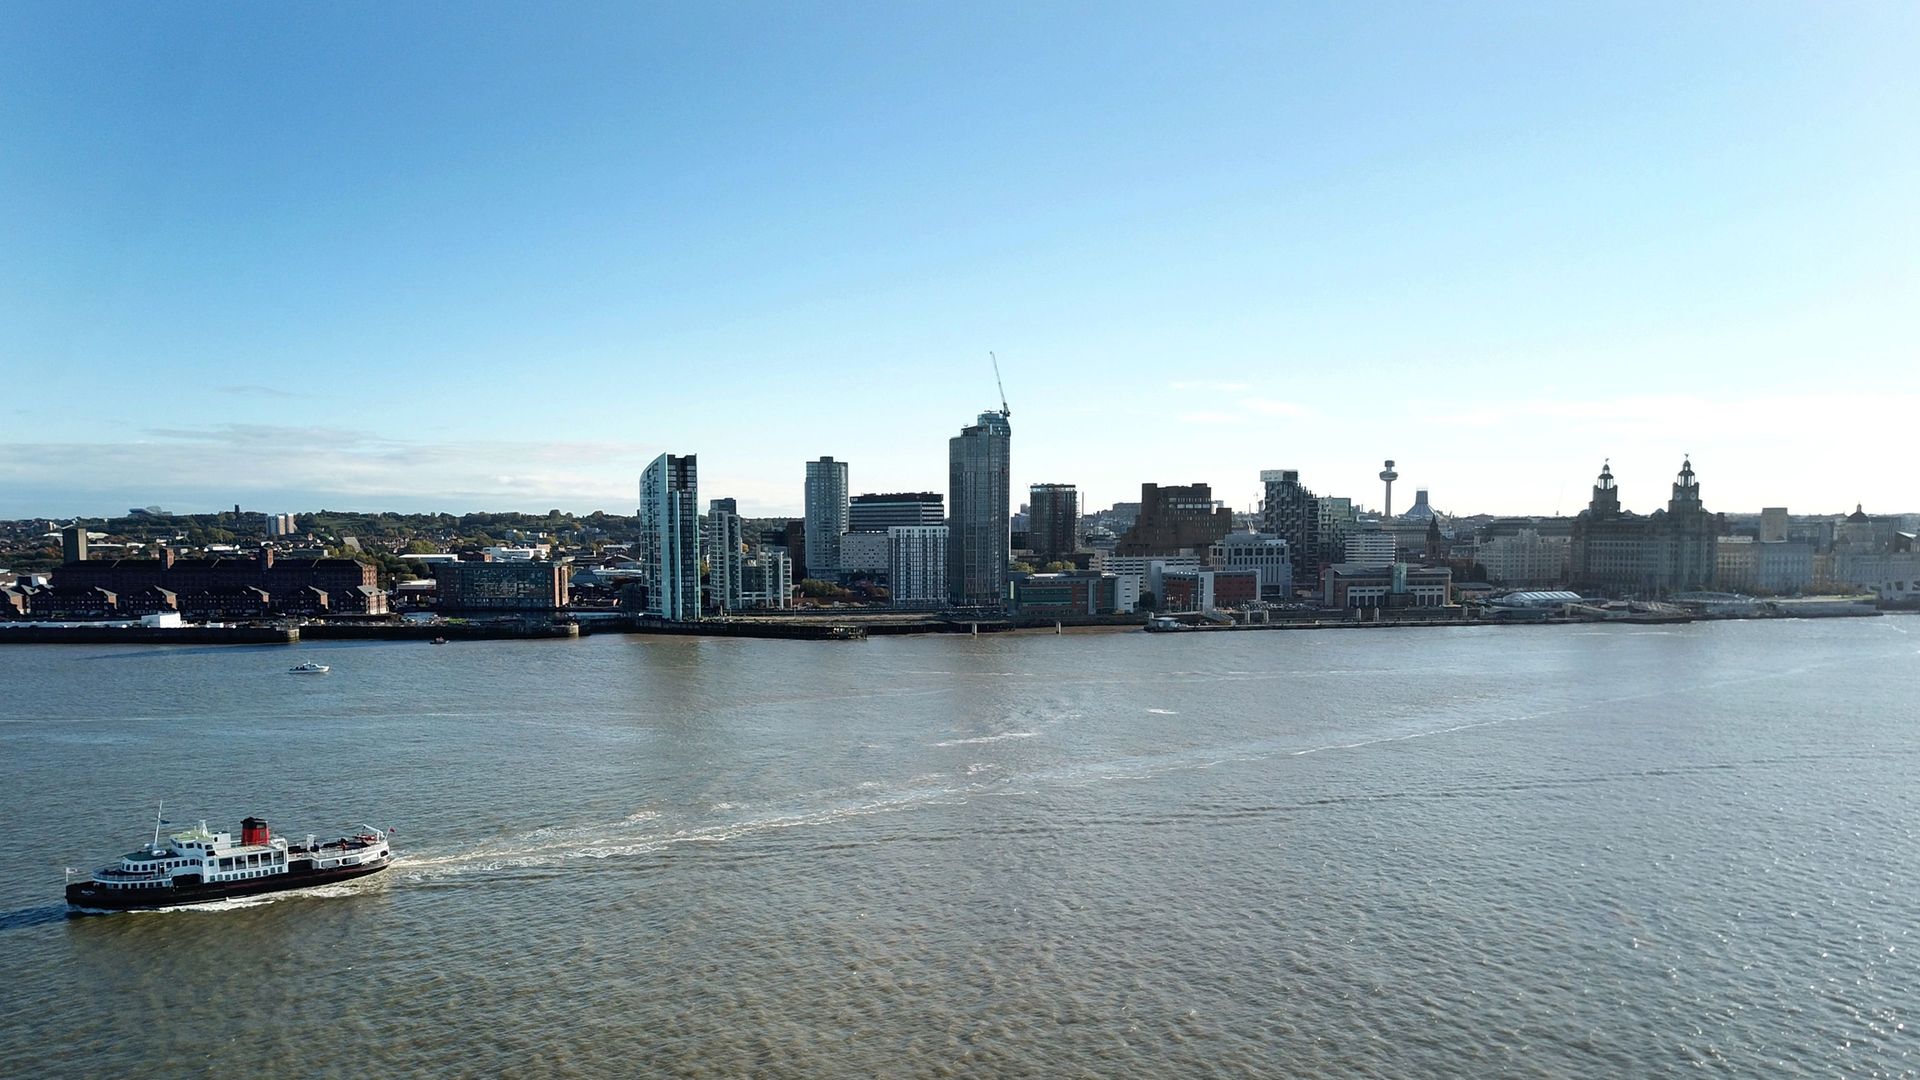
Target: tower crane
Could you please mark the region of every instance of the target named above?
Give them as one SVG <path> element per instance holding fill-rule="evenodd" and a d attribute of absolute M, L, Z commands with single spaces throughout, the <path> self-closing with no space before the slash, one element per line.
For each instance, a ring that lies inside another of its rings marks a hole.
<path fill-rule="evenodd" d="M 992 362 L 996 380 L 996 384 L 1001 400 L 1002 408 L 1000 412 L 1003 418 L 1010 418 L 1010 413 L 1005 396 L 1004 387 L 998 367 L 997 356 L 994 352 L 990 351 L 990 358 Z"/>

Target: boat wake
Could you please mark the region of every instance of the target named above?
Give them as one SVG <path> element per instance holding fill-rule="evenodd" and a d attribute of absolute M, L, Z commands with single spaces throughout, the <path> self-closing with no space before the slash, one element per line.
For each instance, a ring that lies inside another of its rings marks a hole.
<path fill-rule="evenodd" d="M 1032 738 L 1036 736 L 1036 732 L 1027 731 L 1025 732 L 1010 732 L 993 735 L 949 740 L 934 743 L 933 746 L 942 748 L 956 746 L 986 744 L 1009 740 Z"/>

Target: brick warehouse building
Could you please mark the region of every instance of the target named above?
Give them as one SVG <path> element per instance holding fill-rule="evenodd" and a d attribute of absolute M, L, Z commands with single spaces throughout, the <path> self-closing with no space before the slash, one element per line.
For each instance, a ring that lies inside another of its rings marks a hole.
<path fill-rule="evenodd" d="M 100 588 L 125 596 L 151 588 L 164 589 L 185 601 L 188 596 L 206 593 L 227 594 L 240 589 L 257 589 L 265 593 L 276 612 L 284 607 L 310 610 L 317 602 L 313 590 L 326 594 L 325 611 L 335 614 L 382 614 L 386 612 L 385 596 L 379 591 L 377 567 L 354 559 L 334 558 L 277 559 L 272 549 L 262 547 L 256 557 L 177 558 L 171 550 L 164 550 L 159 558 L 130 558 L 69 562 L 51 571 L 54 585 L 60 588 Z"/>

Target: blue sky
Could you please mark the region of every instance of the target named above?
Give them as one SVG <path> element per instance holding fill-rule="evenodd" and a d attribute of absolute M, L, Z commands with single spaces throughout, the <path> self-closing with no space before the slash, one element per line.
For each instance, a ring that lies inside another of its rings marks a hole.
<path fill-rule="evenodd" d="M 1920 8 L 1910 4 L 1690 5 L 540 5 L 8 5 L 0 17 L 0 404 L 0 516 L 100 514 L 155 502 L 173 509 L 632 509 L 637 472 L 661 450 L 701 455 L 703 496 L 734 495 L 748 513 L 796 512 L 807 457 L 849 459 L 855 491 L 944 488 L 946 438 L 997 401 L 987 351 L 999 353 L 1014 415 L 1014 483 L 1078 482 L 1089 505 L 1137 497 L 1140 482 L 1208 482 L 1236 507 L 1254 504 L 1260 468 L 1299 468 L 1310 487 L 1377 505 L 1381 458 L 1452 512 L 1576 512 L 1602 459 L 1611 456 L 1629 508 L 1653 509 L 1690 452 L 1712 509 L 1920 509 L 1907 467 L 1920 400 Z"/>

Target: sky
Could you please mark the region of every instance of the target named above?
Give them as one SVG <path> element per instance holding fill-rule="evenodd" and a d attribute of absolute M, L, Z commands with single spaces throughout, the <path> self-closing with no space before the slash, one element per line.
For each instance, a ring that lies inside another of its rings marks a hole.
<path fill-rule="evenodd" d="M 1378 508 L 1382 459 L 1398 461 L 1397 505 L 1422 486 L 1446 513 L 1576 513 L 1608 458 L 1628 509 L 1655 510 L 1690 454 L 1710 510 L 1920 511 L 1912 463 L 1920 377 L 1920 6 L 1908 3 L 1040 4 L 14 4 L 0 8 L 0 504 L 0 517 L 104 515 L 150 504 L 173 510 L 634 511 L 638 473 L 659 452 L 699 454 L 702 498 L 734 496 L 748 515 L 798 513 L 807 458 L 849 460 L 852 491 L 945 490 L 947 438 L 1000 401 L 988 352 L 998 355 L 1011 414 L 1014 502 L 1032 482 L 1078 483 L 1085 508 L 1138 498 L 1140 483 L 1205 483 L 1236 509 L 1256 505 L 1261 468 L 1299 468 L 1308 487 Z"/>

